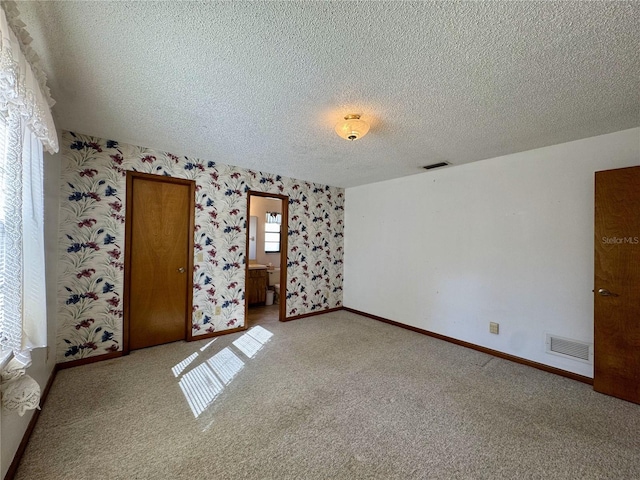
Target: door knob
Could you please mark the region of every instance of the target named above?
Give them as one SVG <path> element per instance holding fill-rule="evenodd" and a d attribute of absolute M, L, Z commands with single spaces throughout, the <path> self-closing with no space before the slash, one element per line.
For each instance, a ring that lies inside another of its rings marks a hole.
<path fill-rule="evenodd" d="M 598 294 L 602 296 L 607 296 L 618 297 L 619 295 L 615 293 L 613 293 L 606 289 L 601 288 L 601 289 L 598 290 Z"/>
<path fill-rule="evenodd" d="M 182 267 L 181 267 L 176 270 L 180 273 L 184 273 L 185 271 L 186 270 Z"/>

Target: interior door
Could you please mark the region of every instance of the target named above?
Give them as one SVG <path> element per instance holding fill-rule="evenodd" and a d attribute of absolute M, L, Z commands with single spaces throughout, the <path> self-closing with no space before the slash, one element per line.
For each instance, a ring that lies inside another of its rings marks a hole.
<path fill-rule="evenodd" d="M 595 216 L 594 351 L 594 390 L 640 404 L 640 166 L 597 172 L 595 178 Z"/>
<path fill-rule="evenodd" d="M 193 221 L 194 186 L 192 181 L 128 172 L 127 195 L 127 256 L 125 264 L 127 275 L 128 310 L 125 319 L 128 324 L 128 346 L 131 350 L 185 339 L 190 321 L 192 291 Z"/>

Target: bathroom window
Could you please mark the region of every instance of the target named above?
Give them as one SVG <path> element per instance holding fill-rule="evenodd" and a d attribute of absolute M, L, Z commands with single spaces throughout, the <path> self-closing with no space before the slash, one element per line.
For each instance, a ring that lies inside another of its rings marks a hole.
<path fill-rule="evenodd" d="M 280 213 L 272 212 L 266 212 L 265 235 L 265 253 L 280 253 L 281 227 L 282 216 Z"/>

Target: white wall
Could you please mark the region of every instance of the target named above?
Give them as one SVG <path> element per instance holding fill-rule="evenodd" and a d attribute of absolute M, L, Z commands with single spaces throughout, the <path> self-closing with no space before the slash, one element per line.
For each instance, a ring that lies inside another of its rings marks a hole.
<path fill-rule="evenodd" d="M 545 353 L 545 332 L 582 341 L 593 341 L 593 200 L 595 171 L 640 164 L 640 128 L 628 130 L 384 182 L 346 189 L 345 213 L 345 261 L 344 306 L 590 377 L 594 375 L 591 365 Z M 500 335 L 489 334 L 489 321 L 500 323 Z"/>
<path fill-rule="evenodd" d="M 57 293 L 58 228 L 60 185 L 60 154 L 50 155 L 44 153 L 44 225 L 45 257 L 47 300 L 47 332 L 49 351 L 45 348 L 37 349 L 32 352 L 32 365 L 26 373 L 39 383 L 43 391 L 53 371 L 55 364 Z M 1 427 L 1 479 L 5 476 L 34 412 L 30 411 L 21 417 L 14 413 L 2 416 Z"/>

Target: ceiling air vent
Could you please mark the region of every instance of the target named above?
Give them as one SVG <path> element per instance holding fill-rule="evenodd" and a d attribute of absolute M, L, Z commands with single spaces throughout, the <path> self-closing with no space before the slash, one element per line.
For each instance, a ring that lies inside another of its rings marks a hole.
<path fill-rule="evenodd" d="M 548 353 L 557 355 L 588 363 L 592 363 L 593 359 L 593 344 L 574 340 L 547 334 L 546 339 L 546 352 Z"/>
<path fill-rule="evenodd" d="M 429 170 L 438 168 L 446 166 L 450 165 L 449 164 L 448 162 L 438 162 L 440 163 L 436 163 L 424 166 L 422 167 L 426 170 Z"/>

